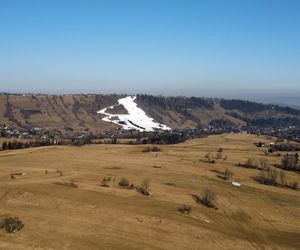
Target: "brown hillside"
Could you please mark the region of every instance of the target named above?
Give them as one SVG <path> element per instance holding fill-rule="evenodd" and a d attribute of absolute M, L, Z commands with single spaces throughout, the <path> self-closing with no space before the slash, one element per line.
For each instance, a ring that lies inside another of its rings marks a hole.
<path fill-rule="evenodd" d="M 81 132 L 87 131 L 91 132 L 104 131 L 119 127 L 113 124 L 102 121 L 103 116 L 96 113 L 101 109 L 117 104 L 117 100 L 124 96 L 118 95 L 63 95 L 59 96 L 53 95 L 26 95 L 0 94 L 0 125 L 12 125 L 18 128 L 28 128 L 37 127 L 50 130 Z M 288 125 L 300 124 L 300 111 L 295 109 L 281 107 L 236 100 L 220 100 L 203 98 L 171 97 L 161 97 L 145 95 L 138 95 L 136 101 L 139 107 L 143 109 L 146 113 L 157 121 L 166 125 L 174 129 L 187 127 L 194 128 L 201 124 L 205 125 L 210 124 L 219 126 L 246 125 L 249 121 L 261 123 L 265 119 L 271 124 L 276 124 L 278 119 Z M 127 113 L 123 106 L 115 106 L 114 110 L 110 110 L 110 112 L 117 113 Z M 288 122 L 284 119 L 290 119 Z"/>
<path fill-rule="evenodd" d="M 300 191 L 286 188 L 262 185 L 251 178 L 260 174 L 260 170 L 237 167 L 237 162 L 243 162 L 250 157 L 257 159 L 267 159 L 270 164 L 280 162 L 280 157 L 267 155 L 253 144 L 258 140 L 268 142 L 267 138 L 241 134 L 234 135 L 221 135 L 188 141 L 182 144 L 161 146 L 161 152 L 143 153 L 144 146 L 116 145 L 92 145 L 81 147 L 57 146 L 0 152 L 0 219 L 9 216 L 18 216 L 25 225 L 22 230 L 13 234 L 7 234 L 0 229 L 0 249 L 112 249 L 148 249 L 173 250 L 192 249 L 300 249 Z M 200 195 L 204 187 L 208 187 L 216 193 L 216 202 L 218 209 L 208 208 L 195 202 L 193 195 Z M 150 180 L 151 196 L 145 197 L 134 189 L 121 188 L 118 184 L 122 176 L 135 185 L 140 185 L 145 177 Z M 230 180 L 226 181 L 217 177 L 227 169 L 233 172 L 232 180 L 238 181 L 243 185 L 239 188 L 232 185 Z M 208 152 L 213 158 L 221 146 L 224 158 L 217 159 L 215 164 L 206 163 L 202 160 Z M 299 181 L 299 173 L 284 171 L 288 182 Z M 177 209 L 183 205 L 191 206 L 191 214 L 182 214 Z M 18 172 L 27 173 L 12 180 L 9 174 Z M 107 187 L 101 186 L 103 177 L 110 177 Z M 62 170 L 63 176 L 56 172 Z"/>

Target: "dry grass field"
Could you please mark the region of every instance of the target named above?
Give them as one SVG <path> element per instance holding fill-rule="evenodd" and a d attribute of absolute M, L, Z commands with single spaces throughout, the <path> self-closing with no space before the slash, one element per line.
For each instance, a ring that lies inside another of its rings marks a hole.
<path fill-rule="evenodd" d="M 24 222 L 24 229 L 10 235 L 0 230 L 0 249 L 123 249 L 253 249 L 300 249 L 300 191 L 284 188 L 263 185 L 255 182 L 251 177 L 259 175 L 260 170 L 237 167 L 236 163 L 243 162 L 251 156 L 257 159 L 267 158 L 270 163 L 280 162 L 280 157 L 265 155 L 263 149 L 256 147 L 253 143 L 260 140 L 268 142 L 267 138 L 241 134 L 226 134 L 191 140 L 181 144 L 161 146 L 161 152 L 142 153 L 144 145 L 92 145 L 80 147 L 58 146 L 0 152 L 0 217 L 17 216 Z M 195 202 L 192 195 L 200 195 L 203 187 L 207 187 L 215 192 L 218 209 L 208 208 Z M 118 182 L 123 177 L 138 186 L 145 178 L 149 179 L 152 196 L 144 196 L 135 190 L 120 188 Z M 234 173 L 232 180 L 239 181 L 243 186 L 235 188 L 230 182 L 220 179 L 217 172 L 222 172 L 227 168 Z M 208 153 L 215 156 L 219 147 L 223 148 L 223 159 L 216 159 L 216 164 L 204 163 L 203 158 Z M 300 181 L 300 174 L 285 171 L 288 181 Z M 192 207 L 192 211 L 189 215 L 178 212 L 178 207 L 184 204 Z M 109 187 L 101 187 L 101 181 L 105 176 L 110 177 Z M 9 174 L 22 171 L 25 175 L 11 179 Z M 77 184 L 78 188 L 68 185 L 57 185 L 71 182 Z M 62 177 L 57 171 L 62 171 Z"/>

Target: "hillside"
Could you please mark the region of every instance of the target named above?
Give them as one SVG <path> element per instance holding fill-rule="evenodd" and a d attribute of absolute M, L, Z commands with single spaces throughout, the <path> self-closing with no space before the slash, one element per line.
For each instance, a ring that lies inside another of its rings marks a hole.
<path fill-rule="evenodd" d="M 145 113 L 156 121 L 173 129 L 185 128 L 189 127 L 194 128 L 201 124 L 204 125 L 226 126 L 239 125 L 249 125 L 258 126 L 281 124 L 285 126 L 292 125 L 300 126 L 300 110 L 272 105 L 266 105 L 252 102 L 237 100 L 225 100 L 190 97 L 165 97 L 145 95 L 137 95 L 136 102 L 138 107 L 142 109 Z M 96 112 L 116 104 L 118 100 L 125 96 L 119 95 L 29 95 L 0 94 L 0 125 L 9 125 L 14 127 L 23 129 L 37 127 L 53 131 L 68 132 L 90 132 L 105 131 L 118 128 L 120 126 L 101 120 L 104 116 Z M 125 113 L 124 108 L 119 104 L 112 112 L 119 113 L 117 112 Z"/>
<path fill-rule="evenodd" d="M 116 103 L 120 96 L 116 95 L 65 95 L 61 96 L 49 95 L 20 95 L 0 94 L 0 123 L 7 124 L 20 128 L 29 128 L 36 127 L 50 130 L 67 131 L 74 131 L 79 132 L 90 131 L 94 132 L 98 130 L 107 130 L 118 127 L 103 121 L 101 116 L 97 114 L 97 111 L 103 108 L 107 107 Z"/>
<path fill-rule="evenodd" d="M 154 118 L 160 122 L 164 123 L 168 126 L 178 128 L 195 127 L 200 124 L 205 125 L 230 126 L 233 125 L 265 125 L 279 123 L 300 126 L 300 110 L 294 109 L 287 107 L 282 107 L 274 105 L 270 105 L 240 100 L 231 100 L 189 97 L 191 98 L 181 97 L 161 97 L 145 95 L 137 95 L 137 103 L 148 113 Z"/>
<path fill-rule="evenodd" d="M 56 146 L 0 152 L 0 202 L 1 206 L 0 219 L 10 216 L 18 216 L 25 225 L 21 230 L 13 234 L 8 234 L 0 229 L 0 249 L 131 249 L 171 249 L 175 250 L 192 249 L 300 249 L 300 191 L 287 188 L 264 185 L 256 182 L 253 177 L 260 175 L 261 170 L 238 167 L 237 163 L 244 162 L 250 157 L 257 159 L 265 159 L 271 164 L 280 162 L 281 157 L 275 155 L 266 155 L 263 148 L 257 148 L 253 143 L 259 141 L 270 142 L 270 138 L 241 134 L 225 134 L 188 141 L 182 144 L 161 146 L 161 152 L 143 153 L 144 145 L 90 145 L 82 147 Z M 196 202 L 193 197 L 200 194 L 206 186 L 216 194 L 217 209 L 207 207 Z M 118 184 L 122 177 L 135 185 L 140 185 L 146 177 L 149 181 L 152 196 L 144 196 L 133 189 L 121 188 Z M 208 152 L 213 158 L 221 146 L 223 150 L 223 157 L 216 160 L 215 165 L 202 161 Z M 299 173 L 284 170 L 287 182 L 299 181 Z M 226 181 L 218 177 L 226 168 L 233 172 L 232 179 Z M 191 206 L 190 214 L 181 213 L 177 210 L 183 205 Z M 236 187 L 231 184 L 231 180 L 239 181 L 243 186 Z M 103 177 L 110 177 L 106 186 L 101 186 Z M 11 179 L 11 173 L 21 173 L 27 174 Z"/>

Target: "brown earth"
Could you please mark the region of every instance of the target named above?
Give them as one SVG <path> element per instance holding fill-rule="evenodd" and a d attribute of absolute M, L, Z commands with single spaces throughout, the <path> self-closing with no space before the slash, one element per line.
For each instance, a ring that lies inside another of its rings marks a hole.
<path fill-rule="evenodd" d="M 268 142 L 267 138 L 241 134 L 227 134 L 192 140 L 177 145 L 161 146 L 161 152 L 142 153 L 143 145 L 94 145 L 79 147 L 57 146 L 0 152 L 0 217 L 17 216 L 26 224 L 22 230 L 10 235 L 0 231 L 0 249 L 151 249 L 292 249 L 300 249 L 300 191 L 258 184 L 251 177 L 258 175 L 260 170 L 237 167 L 237 162 L 243 162 L 251 156 L 257 159 L 267 158 L 270 163 L 280 162 L 280 157 L 264 155 L 263 149 L 257 149 L 253 143 L 259 140 Z M 132 183 L 139 185 L 145 177 L 149 179 L 152 196 L 146 197 L 133 190 L 123 189 L 118 186 L 118 180 L 123 177 L 127 178 Z M 195 202 L 192 195 L 199 195 L 204 187 L 208 187 L 216 193 L 217 210 L 205 207 Z M 217 177 L 217 172 L 223 172 L 227 167 L 234 173 L 233 179 L 243 184 L 240 188 L 232 186 L 230 181 L 225 181 Z M 205 154 L 210 153 L 213 157 L 221 146 L 227 159 L 217 159 L 214 165 L 202 161 Z M 192 206 L 190 216 L 178 213 L 177 208 L 184 204 Z M 300 174 L 285 171 L 288 181 L 300 181 Z M 101 179 L 106 176 L 112 177 L 108 187 L 101 187 Z M 27 175 L 9 179 L 12 172 L 23 172 Z M 76 183 L 78 188 L 61 184 Z M 57 169 L 63 172 L 63 176 L 57 173 Z"/>

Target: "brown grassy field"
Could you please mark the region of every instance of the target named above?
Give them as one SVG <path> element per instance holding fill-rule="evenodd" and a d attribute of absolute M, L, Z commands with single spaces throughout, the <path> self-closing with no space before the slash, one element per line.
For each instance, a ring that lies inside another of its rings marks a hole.
<path fill-rule="evenodd" d="M 263 185 L 255 182 L 251 177 L 258 175 L 260 170 L 237 167 L 237 162 L 244 162 L 248 157 L 265 158 L 271 163 L 280 161 L 280 157 L 264 155 L 263 149 L 256 148 L 253 143 L 260 140 L 269 141 L 265 138 L 241 134 L 226 134 L 188 141 L 184 144 L 161 146 L 161 152 L 142 153 L 144 145 L 93 145 L 81 147 L 57 146 L 0 152 L 0 218 L 10 215 L 19 217 L 25 225 L 21 231 L 9 235 L 0 230 L 0 249 L 168 249 L 300 249 L 300 191 L 284 188 Z M 150 180 L 150 188 L 152 195 L 147 197 L 142 195 L 135 190 L 121 189 L 117 183 L 123 176 L 137 186 L 146 178 Z M 215 192 L 218 209 L 208 208 L 194 201 L 193 195 L 200 195 L 203 187 L 208 187 Z M 234 174 L 233 179 L 242 183 L 240 188 L 232 186 L 230 181 L 225 181 L 217 177 L 217 172 L 224 171 L 228 167 Z M 221 146 L 227 159 L 217 159 L 215 164 L 206 163 L 201 160 L 209 151 L 213 157 Z M 178 207 L 184 204 L 191 206 L 193 211 L 188 215 L 178 212 Z M 288 181 L 300 181 L 300 174 L 285 171 Z M 101 179 L 106 176 L 112 177 L 108 187 L 101 187 Z M 26 176 L 19 176 L 15 179 L 9 179 L 12 172 L 25 172 Z M 73 182 L 79 185 L 78 189 L 56 183 Z M 63 176 L 57 173 L 57 169 L 63 172 Z"/>

